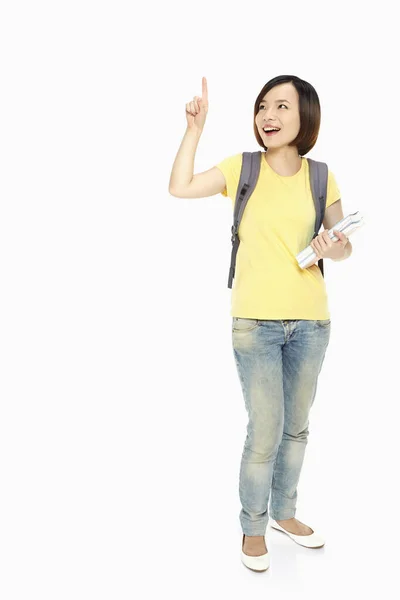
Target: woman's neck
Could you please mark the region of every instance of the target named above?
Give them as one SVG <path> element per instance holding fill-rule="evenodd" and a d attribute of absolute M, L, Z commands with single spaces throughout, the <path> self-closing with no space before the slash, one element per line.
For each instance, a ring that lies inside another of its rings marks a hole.
<path fill-rule="evenodd" d="M 272 152 L 268 151 L 264 153 L 264 158 L 270 167 L 278 174 L 284 176 L 291 176 L 296 174 L 300 170 L 302 163 L 302 157 L 298 155 L 297 149 L 295 147 L 292 152 Z"/>

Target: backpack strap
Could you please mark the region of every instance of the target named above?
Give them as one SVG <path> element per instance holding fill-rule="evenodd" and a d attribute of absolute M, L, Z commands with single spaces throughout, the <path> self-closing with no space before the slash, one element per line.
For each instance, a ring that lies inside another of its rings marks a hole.
<path fill-rule="evenodd" d="M 235 273 L 236 256 L 240 242 L 238 235 L 238 231 L 241 219 L 248 200 L 253 192 L 257 183 L 260 171 L 262 158 L 261 151 L 254 152 L 243 152 L 242 165 L 241 172 L 235 202 L 233 224 L 231 228 L 231 237 L 232 245 L 231 262 L 228 281 L 228 288 L 232 288 L 232 284 Z M 310 183 L 316 214 L 315 226 L 312 240 L 317 236 L 325 215 L 328 178 L 328 168 L 326 163 L 307 158 L 309 166 Z M 324 277 L 323 259 L 319 259 L 318 265 Z"/>
<path fill-rule="evenodd" d="M 228 288 L 232 288 L 232 283 L 235 273 L 236 256 L 240 242 L 238 235 L 238 231 L 241 219 L 248 200 L 255 188 L 259 176 L 261 164 L 261 151 L 255 152 L 242 152 L 242 166 L 235 202 L 233 224 L 231 228 L 231 239 L 232 243 L 231 262 L 228 281 Z"/>
<path fill-rule="evenodd" d="M 326 206 L 328 179 L 328 168 L 326 163 L 307 158 L 309 165 L 310 183 L 316 214 L 315 226 L 312 240 L 317 236 L 322 224 L 324 218 Z M 319 259 L 318 264 L 322 274 L 324 277 L 323 259 Z"/>

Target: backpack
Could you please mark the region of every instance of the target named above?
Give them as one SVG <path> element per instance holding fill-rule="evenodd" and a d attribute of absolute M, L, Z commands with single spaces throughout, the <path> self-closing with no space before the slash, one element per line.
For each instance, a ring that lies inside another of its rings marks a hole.
<path fill-rule="evenodd" d="M 259 175 L 261 165 L 262 155 L 261 151 L 254 152 L 242 152 L 243 158 L 241 172 L 235 201 L 233 223 L 231 230 L 232 235 L 231 239 L 232 243 L 231 263 L 229 273 L 228 284 L 228 288 L 232 288 L 232 283 L 235 273 L 236 256 L 240 242 L 238 235 L 238 230 L 247 202 L 255 188 Z M 328 180 L 328 168 L 326 163 L 307 158 L 309 166 L 310 184 L 316 212 L 316 217 L 313 239 L 317 236 L 323 221 L 325 212 Z M 323 259 L 319 259 L 318 265 L 324 277 Z"/>

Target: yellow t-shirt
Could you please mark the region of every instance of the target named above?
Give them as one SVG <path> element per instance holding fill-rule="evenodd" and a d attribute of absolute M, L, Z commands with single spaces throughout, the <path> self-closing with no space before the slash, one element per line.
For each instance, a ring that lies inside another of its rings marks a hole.
<path fill-rule="evenodd" d="M 233 282 L 231 304 L 231 317 L 263 319 L 295 319 L 322 320 L 330 318 L 325 282 L 317 263 L 303 270 L 298 264 L 295 256 L 308 246 L 313 236 L 316 216 L 309 179 L 309 165 L 306 157 L 302 157 L 302 168 L 293 176 L 279 176 L 268 164 L 263 151 L 258 182 L 246 205 L 239 227 L 239 245 Z M 226 186 L 222 194 L 230 198 L 234 207 L 242 162 L 242 152 L 225 159 L 216 165 L 225 176 Z M 341 197 L 333 174 L 328 170 L 327 208 Z"/>

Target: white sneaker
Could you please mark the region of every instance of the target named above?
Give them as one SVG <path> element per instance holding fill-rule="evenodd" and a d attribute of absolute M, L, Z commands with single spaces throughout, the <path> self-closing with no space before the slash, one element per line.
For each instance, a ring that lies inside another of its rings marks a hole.
<path fill-rule="evenodd" d="M 242 543 L 241 559 L 244 565 L 250 569 L 258 572 L 267 570 L 269 568 L 270 564 L 269 552 L 259 556 L 249 556 L 243 552 L 243 547 L 245 538 L 245 534 L 243 534 Z"/>
<path fill-rule="evenodd" d="M 277 523 L 274 519 L 270 518 L 268 523 L 270 527 L 280 531 L 284 533 L 290 537 L 294 541 L 300 545 L 311 548 L 319 548 L 324 546 L 325 542 L 324 538 L 314 532 L 308 535 L 297 535 L 293 534 L 286 530 Z"/>

